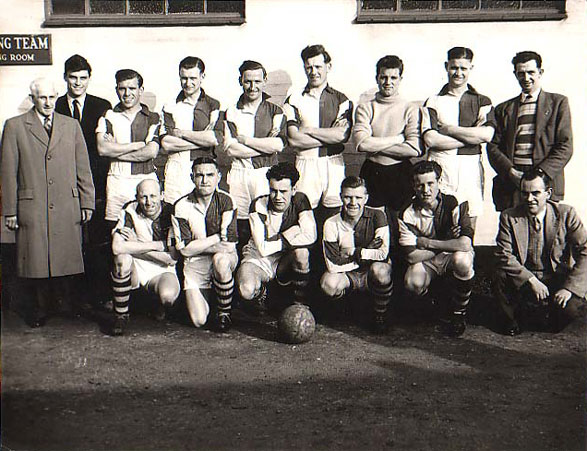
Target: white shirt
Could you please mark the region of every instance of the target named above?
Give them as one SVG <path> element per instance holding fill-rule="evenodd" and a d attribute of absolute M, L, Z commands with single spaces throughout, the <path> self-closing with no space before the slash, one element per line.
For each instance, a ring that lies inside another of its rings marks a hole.
<path fill-rule="evenodd" d="M 74 113 L 74 109 L 73 102 L 75 99 L 79 103 L 80 117 L 80 122 L 83 116 L 83 111 L 86 97 L 86 93 L 83 94 L 77 98 L 70 97 L 69 93 L 66 95 L 69 108 L 73 118 Z"/>

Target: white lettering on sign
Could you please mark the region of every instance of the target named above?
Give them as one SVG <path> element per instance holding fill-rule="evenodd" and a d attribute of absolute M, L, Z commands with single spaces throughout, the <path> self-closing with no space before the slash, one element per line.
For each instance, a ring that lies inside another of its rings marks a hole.
<path fill-rule="evenodd" d="M 6 36 L 2 37 L 0 37 L 0 50 L 9 49 L 13 48 L 12 47 L 12 41 L 10 37 Z"/>
<path fill-rule="evenodd" d="M 13 61 L 34 61 L 35 57 L 35 55 L 31 54 L 11 54 L 10 56 L 10 60 Z"/>

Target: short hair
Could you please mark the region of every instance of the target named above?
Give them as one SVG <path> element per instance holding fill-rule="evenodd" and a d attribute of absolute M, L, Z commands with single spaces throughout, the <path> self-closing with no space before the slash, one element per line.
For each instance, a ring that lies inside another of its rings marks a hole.
<path fill-rule="evenodd" d="M 461 47 L 457 46 L 450 49 L 447 53 L 447 60 L 460 59 L 466 59 L 472 61 L 474 56 L 473 51 L 466 47 Z"/>
<path fill-rule="evenodd" d="M 352 189 L 362 187 L 366 189 L 364 190 L 367 190 L 366 181 L 362 178 L 358 176 L 348 176 L 342 181 L 341 186 L 341 192 L 345 189 Z"/>
<path fill-rule="evenodd" d="M 29 85 L 30 93 L 32 96 L 36 96 L 40 85 L 46 85 L 52 87 L 54 93 L 58 93 L 57 86 L 57 85 L 54 80 L 48 78 L 42 77 L 33 80 Z"/>
<path fill-rule="evenodd" d="M 435 161 L 428 161 L 424 160 L 417 163 L 412 167 L 412 178 L 418 175 L 434 172 L 436 175 L 436 179 L 440 179 L 442 172 L 442 167 Z"/>
<path fill-rule="evenodd" d="M 195 159 L 192 164 L 192 172 L 196 166 L 206 164 L 211 164 L 215 166 L 218 171 L 219 171 L 219 166 L 216 160 L 210 157 L 206 156 L 202 156 Z"/>
<path fill-rule="evenodd" d="M 121 69 L 116 72 L 115 77 L 116 83 L 118 84 L 123 81 L 137 79 L 139 88 L 143 86 L 143 77 L 139 73 L 134 70 L 130 69 Z"/>
<path fill-rule="evenodd" d="M 89 75 L 91 75 L 92 69 L 88 61 L 82 56 L 78 54 L 74 54 L 65 61 L 64 66 L 64 74 L 67 75 L 68 73 L 80 71 L 87 70 Z"/>
<path fill-rule="evenodd" d="M 241 65 L 239 68 L 239 72 L 242 79 L 242 77 L 245 71 L 256 70 L 262 70 L 263 74 L 263 77 L 266 78 L 267 74 L 266 70 L 262 64 L 258 62 L 250 60 L 245 60 Z"/>
<path fill-rule="evenodd" d="M 538 68 L 542 68 L 542 60 L 541 56 L 537 53 L 533 51 L 523 51 L 518 53 L 512 58 L 512 63 L 514 67 L 518 64 L 525 63 L 534 59 Z"/>
<path fill-rule="evenodd" d="M 300 177 L 299 173 L 295 166 L 291 163 L 287 162 L 283 162 L 272 166 L 267 172 L 266 175 L 267 179 L 269 180 L 273 179 L 277 181 L 288 178 L 291 182 L 291 187 L 295 186 L 298 181 Z"/>
<path fill-rule="evenodd" d="M 520 188 L 523 181 L 531 181 L 539 178 L 543 180 L 546 189 L 552 188 L 552 180 L 542 169 L 538 168 L 533 168 L 528 171 L 523 173 L 520 182 Z"/>
<path fill-rule="evenodd" d="M 190 56 L 188 56 L 181 60 L 179 64 L 179 70 L 183 69 L 187 69 L 198 68 L 201 74 L 205 72 L 205 65 L 203 61 L 203 60 L 198 57 Z"/>
<path fill-rule="evenodd" d="M 327 51 L 325 50 L 324 46 L 320 44 L 310 45 L 304 48 L 301 53 L 301 58 L 304 63 L 310 58 L 317 56 L 321 54 L 323 55 L 325 63 L 331 63 L 331 58 Z"/>
<path fill-rule="evenodd" d="M 376 75 L 379 75 L 383 69 L 393 69 L 397 68 L 399 71 L 400 77 L 403 73 L 404 66 L 403 62 L 400 58 L 395 55 L 387 55 L 378 60 L 376 67 Z"/>

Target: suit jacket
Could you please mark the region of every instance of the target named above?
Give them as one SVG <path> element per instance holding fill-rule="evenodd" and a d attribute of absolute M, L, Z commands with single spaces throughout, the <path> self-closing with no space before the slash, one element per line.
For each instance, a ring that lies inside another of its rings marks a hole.
<path fill-rule="evenodd" d="M 0 165 L 0 172 L 2 183 L 2 211 L 5 216 L 17 215 L 19 227 L 16 232 L 17 260 L 17 273 L 19 277 L 34 278 L 43 278 L 76 274 L 84 271 L 81 246 L 81 209 L 94 209 L 94 190 L 87 151 L 80 124 L 75 120 L 54 112 L 52 132 L 50 139 L 33 108 L 26 113 L 10 119 L 6 122 L 2 138 L 2 151 Z"/>
<path fill-rule="evenodd" d="M 91 169 L 96 191 L 96 199 L 105 200 L 106 180 L 109 168 L 109 159 L 105 157 L 101 157 L 97 151 L 96 136 L 95 132 L 99 118 L 108 110 L 112 108 L 111 103 L 102 98 L 87 94 L 84 104 L 81 121 L 81 126 L 88 151 Z M 68 104 L 66 94 L 57 99 L 55 109 L 56 112 L 71 117 L 73 116 Z"/>
<path fill-rule="evenodd" d="M 572 156 L 573 149 L 572 138 L 571 117 L 568 99 L 563 95 L 541 91 L 537 99 L 536 128 L 533 156 L 533 165 L 543 170 L 553 181 L 553 200 L 562 200 L 564 196 L 564 168 Z M 518 110 L 520 103 L 520 95 L 497 106 L 495 111 L 496 129 L 493 139 L 487 146 L 488 158 L 491 165 L 497 173 L 493 183 L 493 199 L 497 210 L 500 211 L 513 206 L 513 195 L 519 187 L 514 185 L 509 176 L 509 172 L 513 165 L 513 159 L 517 126 Z"/>
<path fill-rule="evenodd" d="M 574 208 L 568 205 L 554 203 L 549 200 L 544 223 L 544 252 L 548 252 L 550 264 L 555 273 L 563 275 L 565 280 L 563 286 L 578 297 L 585 298 L 587 294 L 587 232 Z M 529 223 L 525 205 L 514 207 L 501 213 L 497 240 L 497 255 L 501 269 L 510 277 L 514 284 L 518 288 L 525 284 L 534 274 L 525 267 L 528 255 Z"/>

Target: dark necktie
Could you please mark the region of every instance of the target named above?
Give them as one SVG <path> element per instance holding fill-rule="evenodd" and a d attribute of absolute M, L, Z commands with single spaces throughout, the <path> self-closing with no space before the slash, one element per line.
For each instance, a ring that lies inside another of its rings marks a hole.
<path fill-rule="evenodd" d="M 43 126 L 45 129 L 49 137 L 51 136 L 52 127 L 51 118 L 48 116 L 47 115 L 44 119 Z"/>
<path fill-rule="evenodd" d="M 532 216 L 531 221 L 533 227 L 536 232 L 540 232 L 541 230 L 541 223 L 537 216 Z"/>
<path fill-rule="evenodd" d="M 79 103 L 77 100 L 78 99 L 74 99 L 72 103 L 73 103 L 73 118 L 79 121 L 81 121 L 81 116 L 80 112 Z"/>

